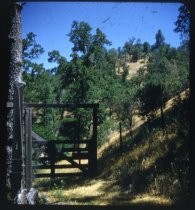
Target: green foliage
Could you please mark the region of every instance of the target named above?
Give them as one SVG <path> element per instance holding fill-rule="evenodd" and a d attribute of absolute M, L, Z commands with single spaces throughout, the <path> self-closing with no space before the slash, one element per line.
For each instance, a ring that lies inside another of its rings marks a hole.
<path fill-rule="evenodd" d="M 143 45 L 143 51 L 147 56 L 150 51 L 151 46 L 150 45 L 148 42 L 144 42 Z"/>
<path fill-rule="evenodd" d="M 122 76 L 122 80 L 124 83 L 129 73 L 129 69 L 128 66 L 124 65 L 123 65 L 122 69 L 123 68 Z"/>
<path fill-rule="evenodd" d="M 61 121 L 59 129 L 59 135 L 63 137 L 64 140 L 72 140 L 77 138 L 77 136 L 76 136 L 78 132 L 78 123 L 77 119 L 73 118 L 65 118 Z"/>
<path fill-rule="evenodd" d="M 140 39 L 137 39 L 135 43 L 135 39 L 134 37 L 131 39 L 127 42 L 126 41 L 123 47 L 123 51 L 122 54 L 126 55 L 124 56 L 128 55 L 130 56 L 130 60 L 128 61 L 135 62 L 136 62 L 144 56 L 145 53 L 145 56 L 149 53 L 150 49 L 150 45 L 146 42 L 143 44 L 142 44 Z"/>
<path fill-rule="evenodd" d="M 79 132 L 79 138 L 83 140 L 83 139 L 87 140 L 85 139 L 90 139 L 92 136 L 92 111 L 93 110 L 89 109 L 80 108 L 74 111 L 75 118 L 76 117 L 78 120 L 79 125 L 79 129 L 78 134 Z"/>
<path fill-rule="evenodd" d="M 106 144 L 107 138 L 111 133 L 113 131 L 117 129 L 118 127 L 116 123 L 117 122 L 113 122 L 115 121 L 109 118 L 108 118 L 104 120 L 103 123 L 100 124 L 100 126 L 98 126 L 98 138 L 97 142 L 98 146 L 103 145 L 105 142 Z"/>
<path fill-rule="evenodd" d="M 41 46 L 41 45 L 36 42 L 36 36 L 33 32 L 29 32 L 31 33 L 28 33 L 26 38 L 22 40 L 23 48 L 23 65 L 25 72 L 32 73 L 32 74 L 36 73 L 36 69 L 40 66 L 36 63 L 34 63 L 31 61 L 37 59 L 40 55 L 44 53 L 44 49 Z M 40 65 L 41 68 L 43 66 L 41 65 Z"/>
<path fill-rule="evenodd" d="M 52 125 L 50 124 L 46 126 L 41 125 L 37 124 L 33 124 L 32 129 L 32 130 L 42 137 L 47 140 L 55 140 L 56 138 L 55 131 Z"/>
<path fill-rule="evenodd" d="M 43 103 L 55 101 L 55 96 L 54 89 L 55 79 L 51 74 L 49 71 L 44 71 L 44 69 L 41 70 L 43 70 L 42 73 L 34 75 L 24 73 L 23 76 L 25 82 L 29 85 L 25 86 L 24 91 L 25 101 L 30 102 L 43 102 Z"/>
<path fill-rule="evenodd" d="M 147 41 L 142 44 L 140 40 L 133 38 L 126 42 L 122 48 L 108 50 L 105 46 L 111 45 L 111 43 L 100 29 L 96 29 L 95 34 L 92 34 L 92 27 L 87 23 L 74 21 L 68 36 L 73 45 L 71 57 L 71 61 L 67 61 L 56 49 L 48 53 L 48 61 L 56 64 L 55 68 L 46 70 L 42 64 L 38 64 L 33 60 L 42 55 L 44 50 L 35 40 L 36 35 L 29 33 L 23 42 L 24 46 L 23 50 L 24 54 L 24 80 L 27 84 L 24 89 L 24 97 L 26 102 L 47 103 L 99 103 L 98 116 L 98 146 L 105 144 L 113 130 L 118 130 L 118 123 L 121 122 L 124 129 L 131 131 L 133 114 L 139 110 L 141 116 L 148 117 L 149 120 L 143 129 L 138 129 L 133 137 L 129 137 L 129 142 L 126 149 L 128 152 L 132 149 L 137 149 L 136 145 L 142 140 L 155 145 L 155 141 L 151 140 L 156 136 L 161 135 L 166 137 L 173 134 L 173 129 L 177 136 L 178 143 L 175 143 L 176 147 L 175 159 L 171 159 L 175 168 L 181 164 L 182 168 L 182 172 L 178 172 L 177 168 L 167 172 L 168 166 L 163 169 L 163 165 L 159 164 L 157 176 L 153 171 L 146 176 L 142 176 L 143 158 L 150 154 L 156 155 L 159 159 L 164 157 L 158 156 L 166 153 L 172 147 L 171 143 L 167 145 L 168 150 L 164 145 L 160 145 L 158 152 L 152 151 L 151 147 L 144 153 L 141 152 L 144 147 L 140 147 L 140 155 L 133 160 L 126 159 L 122 167 L 113 161 L 114 176 L 121 184 L 130 183 L 138 186 L 137 191 L 143 185 L 145 190 L 151 184 L 151 188 L 155 188 L 157 193 L 164 194 L 168 191 L 168 196 L 174 196 L 176 187 L 178 192 L 185 192 L 184 186 L 187 182 L 182 180 L 187 180 L 188 168 L 184 166 L 188 161 L 188 152 L 186 143 L 189 136 L 188 109 L 188 100 L 183 101 L 179 100 L 175 101 L 176 108 L 172 110 L 172 114 L 167 114 L 162 111 L 167 100 L 177 95 L 189 87 L 189 45 L 188 41 L 183 42 L 180 47 L 176 49 L 165 43 L 165 38 L 160 29 L 156 35 L 156 42 L 151 46 Z M 92 132 L 92 112 L 90 109 L 76 108 L 66 110 L 72 114 L 69 118 L 64 115 L 65 110 L 61 109 L 41 109 L 33 111 L 33 130 L 45 139 L 53 140 L 58 139 L 87 139 L 91 138 Z M 129 80 L 127 62 L 136 62 L 142 58 L 148 60 L 146 67 L 140 68 L 137 74 Z M 122 76 L 116 75 L 116 68 L 118 63 L 123 69 Z M 154 118 L 159 107 L 161 112 L 161 120 L 157 119 L 154 124 Z M 56 197 L 61 198 L 61 191 L 57 191 Z M 175 189 L 167 186 L 175 182 Z M 156 178 L 156 184 L 152 183 Z M 166 183 L 161 186 L 162 182 Z M 181 151 L 177 149 L 181 147 Z"/>
<path fill-rule="evenodd" d="M 171 48 L 168 44 L 164 44 L 160 46 L 159 45 L 158 50 L 153 51 L 149 58 L 149 62 L 147 66 L 147 73 L 143 77 L 143 81 L 140 89 L 138 92 L 138 96 L 141 114 L 143 116 L 148 114 L 148 118 L 154 118 L 156 109 L 161 108 L 161 116 L 163 122 L 163 114 L 162 109 L 166 101 L 172 97 L 178 94 L 184 90 L 188 87 L 189 77 L 189 58 L 187 58 L 187 54 L 182 50 Z M 184 57 L 180 59 L 183 55 Z"/>
<path fill-rule="evenodd" d="M 89 24 L 85 22 L 81 22 L 73 21 L 71 29 L 71 31 L 68 35 L 70 39 L 70 40 L 73 44 L 74 45 L 72 49 L 74 53 L 75 52 L 80 52 L 84 55 L 86 55 L 88 53 L 92 37 L 91 35 L 91 31 L 92 29 Z"/>
<path fill-rule="evenodd" d="M 172 48 L 164 42 L 165 38 L 159 29 L 155 36 L 157 42 L 152 46 L 153 52 L 147 41 L 142 44 L 140 40 L 133 38 L 126 42 L 123 47 L 117 50 L 113 49 L 107 50 L 104 46 L 112 44 L 98 27 L 93 35 L 92 29 L 89 23 L 73 21 L 71 30 L 68 35 L 70 40 L 73 44 L 72 53 L 72 60 L 68 62 L 56 49 L 48 53 L 48 61 L 58 64 L 54 69 L 49 70 L 45 70 L 42 64 L 33 63 L 32 60 L 41 55 L 44 51 L 40 45 L 36 43 L 35 36 L 33 33 L 29 33 L 23 41 L 24 61 L 26 70 L 24 73 L 24 79 L 28 85 L 24 88 L 25 101 L 40 102 L 46 103 L 50 102 L 71 103 L 100 103 L 98 118 L 98 125 L 103 129 L 107 129 L 104 125 L 108 118 L 115 116 L 115 121 L 120 121 L 129 129 L 131 129 L 132 121 L 134 110 L 139 109 L 142 116 L 148 115 L 149 120 L 153 118 L 157 109 L 161 107 L 161 114 L 163 119 L 163 114 L 162 109 L 167 99 L 172 97 L 189 87 L 189 61 L 187 44 L 183 44 L 179 49 Z M 55 112 L 45 111 L 39 118 L 45 127 L 35 129 L 46 136 L 48 131 L 50 136 L 55 137 L 57 132 L 60 137 L 59 127 L 63 126 L 70 130 L 69 126 L 65 126 L 61 112 Z M 90 127 L 91 113 L 88 111 L 77 110 L 73 114 L 79 122 L 80 134 L 83 138 L 86 131 L 86 136 L 90 135 Z M 147 70 L 142 69 L 138 72 L 138 76 L 134 76 L 131 80 L 127 80 L 128 73 L 128 69 L 125 62 L 128 61 L 135 62 L 139 59 L 146 56 L 150 59 L 147 65 Z M 123 71 L 122 78 L 115 75 L 116 62 L 120 60 Z M 56 121 L 56 126 L 53 125 Z"/>
<path fill-rule="evenodd" d="M 139 90 L 139 86 L 137 85 L 136 80 L 129 80 L 131 81 L 122 82 L 122 84 L 118 90 L 118 92 L 116 95 L 116 99 L 114 102 L 113 106 L 113 110 L 116 114 L 118 118 L 119 121 L 123 122 L 126 128 L 131 129 L 132 123 L 133 110 L 135 110 L 137 106 L 137 98 L 136 100 L 137 91 Z"/>
<path fill-rule="evenodd" d="M 156 34 L 155 39 L 156 37 L 156 41 L 153 47 L 153 49 L 157 49 L 165 44 L 165 39 L 164 35 L 163 35 L 161 30 L 159 29 L 157 33 Z"/>
<path fill-rule="evenodd" d="M 179 7 L 179 14 L 177 18 L 177 22 L 176 20 L 175 25 L 176 26 L 174 30 L 175 32 L 180 33 L 181 37 L 181 39 L 188 40 L 189 40 L 190 23 L 190 12 L 185 4 L 183 4 L 183 5 Z"/>

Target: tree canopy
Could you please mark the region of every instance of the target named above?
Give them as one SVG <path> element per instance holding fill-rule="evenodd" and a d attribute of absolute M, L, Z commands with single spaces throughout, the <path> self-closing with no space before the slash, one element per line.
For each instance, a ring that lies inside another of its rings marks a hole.
<path fill-rule="evenodd" d="M 156 42 L 152 45 L 147 42 L 142 43 L 140 39 L 131 38 L 121 47 L 117 49 L 108 49 L 111 43 L 103 32 L 98 28 L 92 33 L 92 28 L 88 23 L 84 22 L 73 21 L 70 32 L 68 36 L 73 45 L 72 49 L 71 60 L 67 62 L 66 58 L 60 55 L 59 51 L 55 50 L 48 53 L 48 61 L 57 64 L 55 68 L 46 70 L 42 64 L 38 64 L 33 61 L 45 51 L 36 41 L 36 35 L 31 32 L 27 36 L 23 41 L 24 70 L 24 78 L 27 84 L 25 88 L 25 101 L 42 102 L 75 103 L 100 103 L 98 124 L 102 134 L 98 141 L 102 141 L 102 137 L 105 133 L 108 125 L 114 126 L 120 121 L 129 129 L 131 129 L 133 113 L 138 109 L 141 116 L 147 116 L 149 120 L 155 116 L 157 108 L 161 110 L 162 124 L 165 124 L 163 109 L 165 102 L 179 93 L 189 87 L 189 59 L 186 49 L 183 44 L 177 49 L 172 47 L 165 42 L 165 37 L 160 28 L 155 35 Z M 60 138 L 59 125 L 63 123 L 63 111 L 53 112 L 51 110 L 47 112 L 43 122 L 47 121 L 48 125 L 41 132 L 50 131 L 50 135 Z M 138 62 L 141 58 L 146 61 L 145 67 L 141 67 L 130 80 L 128 76 L 130 71 L 128 63 Z M 90 125 L 85 123 L 79 118 L 82 129 L 90 131 Z M 176 22 L 177 32 L 181 32 L 180 29 L 180 18 Z M 83 111 L 79 110 L 74 112 L 74 116 L 80 116 Z M 116 75 L 117 69 L 122 69 L 122 74 Z M 91 117 L 88 111 L 85 114 L 86 119 Z M 50 127 L 54 125 L 54 120 L 57 121 L 58 126 Z M 179 11 L 186 14 L 184 8 Z"/>

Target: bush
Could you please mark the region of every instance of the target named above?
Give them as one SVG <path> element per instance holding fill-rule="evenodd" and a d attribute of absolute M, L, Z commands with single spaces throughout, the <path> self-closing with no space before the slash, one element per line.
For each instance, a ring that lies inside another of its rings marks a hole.
<path fill-rule="evenodd" d="M 59 133 L 61 137 L 62 135 L 65 139 L 69 139 L 70 140 L 75 138 L 77 136 L 75 136 L 77 132 L 76 132 L 78 125 L 78 120 L 74 118 L 67 118 L 63 119 L 61 123 L 59 129 Z"/>

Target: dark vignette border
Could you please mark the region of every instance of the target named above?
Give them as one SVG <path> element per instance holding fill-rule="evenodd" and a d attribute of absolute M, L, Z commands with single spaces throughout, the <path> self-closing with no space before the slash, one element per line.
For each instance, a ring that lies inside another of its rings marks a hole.
<path fill-rule="evenodd" d="M 6 144 L 5 140 L 7 135 L 6 130 L 6 120 L 7 112 L 6 105 L 8 93 L 8 85 L 9 53 L 8 48 L 9 16 L 9 8 L 12 2 L 17 1 L 17 0 L 1 0 L 0 9 L 0 27 L 1 25 L 0 34 L 0 71 L 1 69 L 0 78 L 0 205 L 3 204 L 4 209 L 33 209 L 37 208 L 44 209 L 114 209 L 144 209 L 180 209 L 192 209 L 193 207 L 194 188 L 192 160 L 193 160 L 193 141 L 194 133 L 193 124 L 194 126 L 193 117 L 193 105 L 192 101 L 193 93 L 193 80 L 194 80 L 192 68 L 195 65 L 193 57 L 195 46 L 194 38 L 195 36 L 193 29 L 194 29 L 194 6 L 192 0 L 129 0 L 125 0 L 121 1 L 117 0 L 97 0 L 97 2 L 135 2 L 146 2 L 175 3 L 173 2 L 184 3 L 188 7 L 191 13 L 190 28 L 190 114 L 190 153 L 190 198 L 183 204 L 175 206 L 165 207 L 130 206 L 115 206 L 117 207 L 109 206 L 104 207 L 96 206 L 53 206 L 49 205 L 37 206 L 23 206 L 8 204 L 6 197 Z M 40 0 L 40 2 L 48 2 L 50 1 L 55 2 L 72 2 L 70 0 Z M 22 2 L 39 2 L 39 0 L 18 0 Z M 93 1 L 88 1 L 78 0 L 73 2 L 95 2 Z"/>

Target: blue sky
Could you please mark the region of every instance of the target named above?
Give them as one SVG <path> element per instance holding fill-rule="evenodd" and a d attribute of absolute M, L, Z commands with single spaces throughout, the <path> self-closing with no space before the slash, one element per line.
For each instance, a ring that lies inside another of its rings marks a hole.
<path fill-rule="evenodd" d="M 29 2 L 24 5 L 22 12 L 22 38 L 25 38 L 27 33 L 32 32 L 37 35 L 36 40 L 45 49 L 45 53 L 36 62 L 43 63 L 46 68 L 54 67 L 54 65 L 47 62 L 48 57 L 47 53 L 53 50 L 57 50 L 69 60 L 71 52 L 72 45 L 67 35 L 70 31 L 73 20 L 88 22 L 93 29 L 91 33 L 95 33 L 96 28 L 100 28 L 106 35 L 108 40 L 112 42 L 112 45 L 108 48 L 115 48 L 122 47 L 126 41 L 133 37 L 141 39 L 142 43 L 146 41 L 154 45 L 156 32 L 160 29 L 165 37 L 165 42 L 174 47 L 178 47 L 180 44 L 179 34 L 175 33 L 173 30 L 175 27 L 174 23 L 177 19 L 178 13 L 178 8 L 182 5 L 179 3 L 128 3 L 124 2 L 120 3 L 114 2 L 55 2 Z"/>

